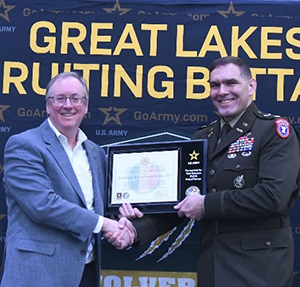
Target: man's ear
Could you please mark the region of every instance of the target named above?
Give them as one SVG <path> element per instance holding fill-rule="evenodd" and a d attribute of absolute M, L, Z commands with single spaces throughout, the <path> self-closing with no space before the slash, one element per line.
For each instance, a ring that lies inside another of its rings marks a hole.
<path fill-rule="evenodd" d="M 249 94 L 252 95 L 256 93 L 257 86 L 257 82 L 256 80 L 252 78 L 249 82 Z"/>

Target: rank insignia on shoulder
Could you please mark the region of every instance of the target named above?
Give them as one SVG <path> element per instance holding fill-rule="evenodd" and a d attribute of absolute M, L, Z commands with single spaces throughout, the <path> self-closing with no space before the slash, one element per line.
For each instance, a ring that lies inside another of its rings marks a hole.
<path fill-rule="evenodd" d="M 214 125 L 217 121 L 218 120 L 215 120 L 208 125 L 210 126 Z"/>
<path fill-rule="evenodd" d="M 276 127 L 276 131 L 278 135 L 282 138 L 288 138 L 290 134 L 290 125 L 288 121 L 286 119 L 280 118 L 275 121 Z"/>
<path fill-rule="evenodd" d="M 260 118 L 265 119 L 269 119 L 267 120 L 274 119 L 275 117 L 273 114 L 269 113 L 265 113 L 261 111 L 257 111 L 256 113 Z"/>
<path fill-rule="evenodd" d="M 212 127 L 213 125 L 217 120 L 214 120 L 214 121 L 207 125 L 203 125 L 198 128 L 198 130 L 200 130 L 208 127 Z"/>

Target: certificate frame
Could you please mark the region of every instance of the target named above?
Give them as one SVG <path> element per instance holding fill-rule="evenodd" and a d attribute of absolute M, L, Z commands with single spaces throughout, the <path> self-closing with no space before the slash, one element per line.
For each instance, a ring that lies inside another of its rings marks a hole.
<path fill-rule="evenodd" d="M 167 213 L 178 212 L 172 208 L 186 196 L 195 193 L 206 194 L 207 141 L 206 138 L 196 140 L 186 140 L 166 142 L 155 142 L 128 144 L 109 145 L 107 149 L 108 162 L 107 169 L 107 192 L 105 200 L 105 214 L 109 215 L 118 214 L 120 206 L 124 203 L 131 203 L 133 207 L 139 208 L 144 214 L 159 213 Z"/>

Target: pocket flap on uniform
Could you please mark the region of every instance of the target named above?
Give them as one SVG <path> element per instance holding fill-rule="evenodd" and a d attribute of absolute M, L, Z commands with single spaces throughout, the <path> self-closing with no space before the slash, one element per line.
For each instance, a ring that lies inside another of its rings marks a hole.
<path fill-rule="evenodd" d="M 291 243 L 291 233 L 290 228 L 281 228 L 279 229 L 275 229 L 250 231 L 242 233 L 242 248 L 245 250 L 255 250 L 271 248 L 284 248 L 288 247 Z"/>
<path fill-rule="evenodd" d="M 55 244 L 44 242 L 39 241 L 22 239 L 21 241 L 20 239 L 17 245 L 17 248 L 20 250 L 31 252 L 42 253 L 40 254 L 48 255 L 50 256 L 54 254 L 55 250 Z"/>
<path fill-rule="evenodd" d="M 234 158 L 229 160 L 226 160 L 224 164 L 224 170 L 232 170 L 236 171 L 245 170 L 249 170 L 255 169 L 255 164 L 254 157 L 252 156 L 244 157 L 240 155 L 239 155 Z"/>

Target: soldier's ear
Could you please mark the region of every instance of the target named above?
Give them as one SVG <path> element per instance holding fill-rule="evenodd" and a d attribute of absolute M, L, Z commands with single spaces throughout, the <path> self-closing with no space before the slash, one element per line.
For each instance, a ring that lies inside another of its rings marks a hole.
<path fill-rule="evenodd" d="M 256 93 L 257 85 L 257 81 L 255 79 L 251 78 L 249 82 L 249 94 L 252 95 Z"/>

